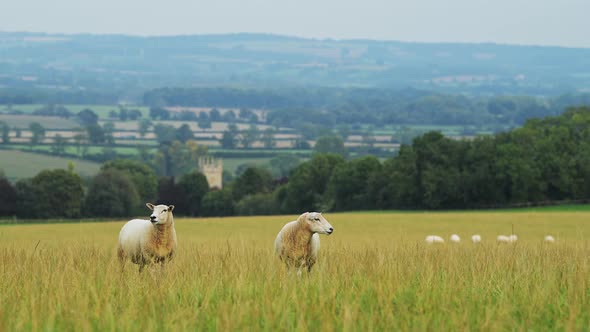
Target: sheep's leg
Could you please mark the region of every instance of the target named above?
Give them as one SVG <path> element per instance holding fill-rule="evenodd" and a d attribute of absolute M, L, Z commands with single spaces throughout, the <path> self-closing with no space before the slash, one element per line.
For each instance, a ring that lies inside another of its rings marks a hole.
<path fill-rule="evenodd" d="M 125 254 L 122 248 L 119 248 L 118 251 L 118 257 L 120 265 L 121 271 L 121 273 L 124 272 L 124 271 L 126 260 Z"/>

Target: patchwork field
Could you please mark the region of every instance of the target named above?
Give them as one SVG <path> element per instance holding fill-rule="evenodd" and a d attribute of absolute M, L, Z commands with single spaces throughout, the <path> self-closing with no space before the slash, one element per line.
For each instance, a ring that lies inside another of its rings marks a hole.
<path fill-rule="evenodd" d="M 154 267 L 141 274 L 130 264 L 122 274 L 115 253 L 117 236 L 123 222 L 16 225 L 0 226 L 0 330 L 130 330 L 135 331 L 230 330 L 350 330 L 355 331 L 388 330 L 418 331 L 465 330 L 583 330 L 590 326 L 590 237 L 589 211 L 527 211 L 513 212 L 413 213 L 368 213 L 324 214 L 336 230 L 332 236 L 323 236 L 319 262 L 311 273 L 301 278 L 288 274 L 273 255 L 273 240 L 279 229 L 296 216 L 246 217 L 202 219 L 175 219 L 179 242 L 178 254 L 164 270 Z M 465 239 L 476 233 L 482 234 L 483 242 L 476 246 L 467 241 L 453 245 L 428 246 L 422 241 L 428 233 L 446 237 L 455 232 Z M 494 240 L 497 234 L 509 234 L 513 228 L 520 240 L 514 245 L 497 245 Z M 553 244 L 543 244 L 544 234 L 553 234 L 558 240 Z"/>
<path fill-rule="evenodd" d="M 64 158 L 39 154 L 19 151 L 4 150 L 0 150 L 0 168 L 8 178 L 14 179 L 21 178 L 32 177 L 42 170 L 47 169 L 67 169 L 69 162 L 73 162 L 75 166 L 75 171 L 82 176 L 92 176 L 96 174 L 100 168 L 100 164 L 93 162 L 81 160 L 77 160 L 70 158 Z"/>

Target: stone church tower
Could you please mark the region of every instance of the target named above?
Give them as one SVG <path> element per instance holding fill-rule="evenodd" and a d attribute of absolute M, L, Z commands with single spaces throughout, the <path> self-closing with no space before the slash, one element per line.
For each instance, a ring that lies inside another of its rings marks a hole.
<path fill-rule="evenodd" d="M 211 157 L 203 157 L 198 159 L 199 171 L 205 175 L 209 184 L 210 189 L 222 189 L 223 169 L 223 164 L 222 159 L 219 159 Z"/>

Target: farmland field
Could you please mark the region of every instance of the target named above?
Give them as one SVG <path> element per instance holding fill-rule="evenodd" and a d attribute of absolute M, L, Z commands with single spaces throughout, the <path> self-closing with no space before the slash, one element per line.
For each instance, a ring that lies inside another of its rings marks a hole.
<path fill-rule="evenodd" d="M 0 150 L 0 168 L 8 178 L 14 179 L 19 178 L 33 177 L 40 171 L 46 169 L 67 169 L 69 161 L 72 161 L 75 166 L 75 171 L 82 176 L 91 176 L 96 174 L 100 168 L 100 164 L 93 162 L 81 160 L 76 160 L 72 158 L 65 158 L 18 151 L 4 150 Z"/>
<path fill-rule="evenodd" d="M 177 256 L 164 270 L 154 267 L 141 274 L 131 264 L 121 273 L 115 254 L 117 236 L 123 222 L 16 225 L 0 226 L 0 330 L 222 330 L 348 330 L 359 331 L 382 330 L 536 330 L 585 330 L 590 324 L 590 238 L 589 209 L 570 209 L 469 212 L 415 213 L 325 213 L 335 230 L 333 236 L 323 236 L 319 261 L 312 273 L 301 278 L 287 274 L 274 256 L 272 249 L 274 237 L 283 224 L 296 216 L 176 219 L 179 244 Z M 465 239 L 461 244 L 428 246 L 422 242 L 427 234 L 438 234 L 447 238 L 453 232 Z M 514 245 L 496 245 L 493 239 L 499 234 L 509 234 L 513 228 L 520 240 Z M 465 240 L 473 233 L 481 234 L 484 242 L 476 246 Z M 545 234 L 555 235 L 557 242 L 551 245 L 541 242 Z"/>

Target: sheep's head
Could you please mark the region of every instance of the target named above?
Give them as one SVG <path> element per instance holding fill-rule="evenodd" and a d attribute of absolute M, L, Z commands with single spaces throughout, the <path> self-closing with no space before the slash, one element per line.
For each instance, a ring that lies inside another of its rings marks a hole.
<path fill-rule="evenodd" d="M 306 212 L 299 217 L 298 220 L 306 225 L 313 233 L 317 233 L 330 235 L 334 230 L 332 226 L 320 213 L 316 212 Z"/>
<path fill-rule="evenodd" d="M 167 224 L 173 220 L 172 216 L 172 212 L 174 208 L 174 205 L 154 205 L 150 203 L 146 203 L 146 206 L 153 212 L 150 216 L 150 220 L 152 224 Z"/>

